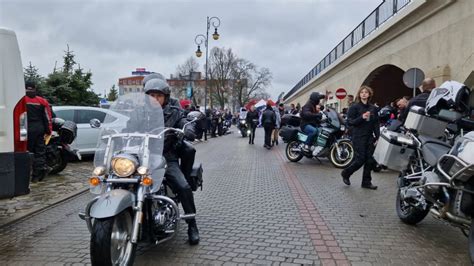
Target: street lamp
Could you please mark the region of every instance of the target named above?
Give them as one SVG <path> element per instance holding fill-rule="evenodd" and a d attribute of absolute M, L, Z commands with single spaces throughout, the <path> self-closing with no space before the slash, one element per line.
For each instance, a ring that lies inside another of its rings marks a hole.
<path fill-rule="evenodd" d="M 207 108 L 207 101 L 208 79 L 208 48 L 209 32 L 211 25 L 216 29 L 212 35 L 213 40 L 218 40 L 220 36 L 217 31 L 217 29 L 220 25 L 220 19 L 217 17 L 207 17 L 207 24 L 206 35 L 200 34 L 196 35 L 195 40 L 196 46 L 197 44 L 197 49 L 195 53 L 197 57 L 201 57 L 202 56 L 202 52 L 200 48 L 200 46 L 204 43 L 206 50 L 206 56 L 205 83 L 205 90 L 204 109 L 206 112 Z"/>

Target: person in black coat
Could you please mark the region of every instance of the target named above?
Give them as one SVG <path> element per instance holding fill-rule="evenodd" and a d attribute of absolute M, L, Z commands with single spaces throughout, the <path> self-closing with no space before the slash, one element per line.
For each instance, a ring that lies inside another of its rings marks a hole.
<path fill-rule="evenodd" d="M 373 157 L 373 153 L 375 149 L 375 144 L 380 134 L 379 121 L 376 107 L 369 103 L 373 95 L 373 90 L 367 86 L 362 86 L 357 93 L 356 98 L 356 102 L 349 108 L 348 113 L 347 121 L 351 128 L 352 141 L 354 146 L 355 154 L 355 158 L 351 164 L 341 172 L 341 174 L 343 181 L 346 185 L 350 185 L 350 181 L 349 179 L 352 174 L 363 166 L 362 187 L 374 190 L 378 188 L 372 184 L 371 171 L 375 168 L 376 163 Z"/>
<path fill-rule="evenodd" d="M 311 92 L 310 98 L 302 108 L 300 115 L 301 117 L 301 122 L 300 126 L 304 133 L 307 133 L 308 137 L 305 143 L 305 149 L 309 149 L 314 142 L 314 138 L 318 135 L 320 123 L 322 118 L 322 114 L 318 111 L 317 106 L 319 104 L 320 100 L 324 98 L 324 96 L 317 92 Z"/>
<path fill-rule="evenodd" d="M 195 152 L 194 148 L 186 149 L 186 141 L 179 142 L 175 134 L 170 133 L 165 135 L 163 150 L 163 154 L 166 160 L 167 166 L 165 174 L 167 182 L 171 187 L 173 191 L 177 192 L 179 199 L 186 214 L 196 213 L 196 209 L 193 194 L 191 187 L 187 181 L 185 175 L 185 169 L 179 165 L 179 158 L 183 158 L 183 152 L 193 153 L 188 158 L 193 160 L 190 164 L 192 170 L 192 165 L 194 161 Z M 170 100 L 171 91 L 167 82 L 160 79 L 152 79 L 145 84 L 144 88 L 144 92 L 154 98 L 163 107 L 164 127 L 182 128 L 187 121 L 182 110 L 177 106 L 171 105 Z M 188 238 L 191 245 L 197 245 L 200 239 L 197 224 L 195 219 L 188 219 Z M 195 139 L 195 130 L 192 126 L 188 126 L 185 131 L 185 137 L 192 141 Z M 138 119 L 130 119 L 127 123 L 135 123 L 142 120 Z M 145 125 L 136 125 L 129 128 L 138 128 Z"/>
<path fill-rule="evenodd" d="M 267 103 L 265 111 L 263 112 L 261 121 L 264 128 L 265 134 L 265 142 L 264 147 L 268 149 L 271 149 L 272 145 L 271 144 L 271 138 L 272 132 L 276 125 L 276 115 L 270 103 Z"/>
<path fill-rule="evenodd" d="M 400 121 L 405 122 L 406 119 L 408 115 L 409 111 L 412 106 L 419 106 L 424 108 L 426 106 L 426 102 L 431 92 L 436 86 L 436 85 L 435 81 L 431 78 L 426 78 L 423 82 L 421 88 L 422 93 L 416 96 L 409 101 L 407 106 L 400 115 L 399 119 Z"/>
<path fill-rule="evenodd" d="M 253 104 L 250 108 L 250 111 L 247 112 L 246 118 L 246 122 L 249 127 L 250 131 L 249 138 L 249 144 L 254 144 L 255 134 L 257 126 L 259 122 L 259 115 L 258 111 L 255 110 L 255 106 Z"/>

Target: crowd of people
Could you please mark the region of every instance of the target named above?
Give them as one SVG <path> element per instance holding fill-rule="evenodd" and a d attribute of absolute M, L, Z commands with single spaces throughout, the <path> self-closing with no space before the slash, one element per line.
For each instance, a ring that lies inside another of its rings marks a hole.
<path fill-rule="evenodd" d="M 431 91 L 436 87 L 434 79 L 430 78 L 426 78 L 421 85 L 421 93 L 414 97 L 404 96 L 396 99 L 382 108 L 372 101 L 374 94 L 373 90 L 369 87 L 364 85 L 358 91 L 354 101 L 354 96 L 348 95 L 348 108 L 343 108 L 341 115 L 345 120 L 347 128 L 347 133 L 353 142 L 355 153 L 355 157 L 351 164 L 341 172 L 342 180 L 344 184 L 351 185 L 350 178 L 356 171 L 363 167 L 362 180 L 361 187 L 374 190 L 378 188 L 372 182 L 371 172 L 376 168 L 377 164 L 373 157 L 374 150 L 380 135 L 380 126 L 397 126 L 404 123 L 412 106 L 416 106 L 425 107 L 426 103 Z M 314 142 L 314 138 L 318 135 L 322 117 L 321 110 L 324 109 L 318 102 L 325 97 L 316 92 L 313 92 L 307 102 L 301 109 L 297 108 L 292 104 L 290 109 L 287 113 L 298 115 L 301 117 L 301 130 L 306 133 L 308 137 L 304 148 L 309 150 Z"/>

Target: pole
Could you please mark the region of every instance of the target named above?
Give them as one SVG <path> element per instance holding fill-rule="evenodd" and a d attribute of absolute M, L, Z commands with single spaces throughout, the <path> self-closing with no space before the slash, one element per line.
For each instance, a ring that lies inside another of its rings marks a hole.
<path fill-rule="evenodd" d="M 414 71 L 413 86 L 413 97 L 417 96 L 416 95 L 416 90 L 417 74 L 417 70 L 415 67 Z"/>
<path fill-rule="evenodd" d="M 207 100 L 208 82 L 208 36 L 210 24 L 209 18 L 207 15 L 206 21 L 206 25 L 207 29 L 206 30 L 206 38 L 205 42 L 206 50 L 206 58 L 205 83 L 205 100 L 204 98 L 205 105 L 204 103 L 205 109 L 205 113 L 207 109 Z"/>

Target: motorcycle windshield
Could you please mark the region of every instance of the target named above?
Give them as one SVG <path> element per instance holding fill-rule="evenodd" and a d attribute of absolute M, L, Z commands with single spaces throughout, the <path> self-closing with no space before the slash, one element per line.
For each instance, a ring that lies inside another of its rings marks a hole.
<path fill-rule="evenodd" d="M 120 96 L 110 107 L 111 112 L 107 114 L 102 124 L 94 159 L 94 164 L 96 167 L 101 166 L 105 167 L 107 172 L 111 172 L 110 165 L 111 159 L 115 156 L 125 153 L 135 156 L 139 162 L 139 166 L 144 166 L 151 170 L 155 169 L 163 164 L 164 160 L 162 156 L 164 139 L 160 134 L 164 129 L 164 120 L 162 107 L 156 99 L 143 93 L 130 93 L 125 95 Z M 123 115 L 127 119 L 117 119 L 116 113 Z"/>
<path fill-rule="evenodd" d="M 340 124 L 341 124 L 339 119 L 339 115 L 338 114 L 334 109 L 328 108 L 326 112 L 326 114 L 329 119 L 330 124 L 334 127 L 339 128 L 340 128 Z"/>

